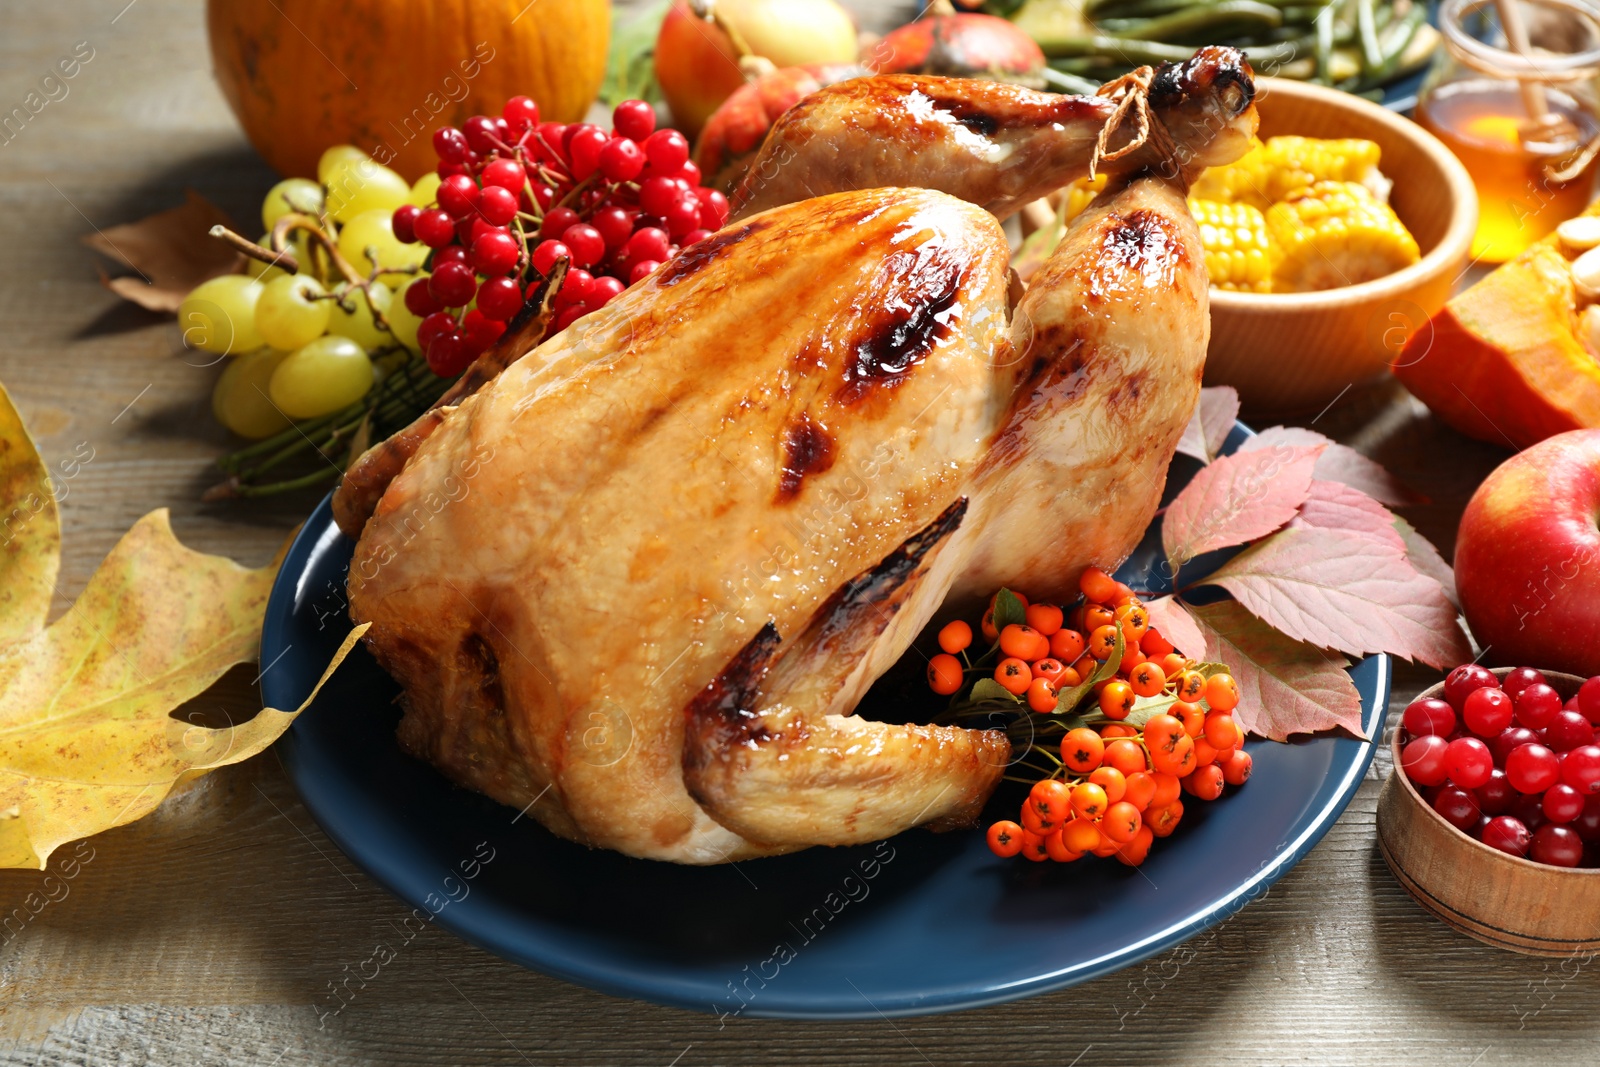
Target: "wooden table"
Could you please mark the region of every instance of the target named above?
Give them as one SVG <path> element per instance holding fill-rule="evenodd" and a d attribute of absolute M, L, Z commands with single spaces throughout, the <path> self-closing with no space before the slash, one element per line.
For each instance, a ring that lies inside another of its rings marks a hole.
<path fill-rule="evenodd" d="M 312 823 L 272 754 L 207 777 L 140 822 L 90 839 L 81 868 L 18 933 L 0 935 L 0 1060 L 9 1064 L 511 1064 L 910 1063 L 1340 1063 L 1407 1064 L 1596 1063 L 1598 968 L 1501 954 L 1446 929 L 1409 901 L 1377 854 L 1372 820 L 1384 759 L 1330 835 L 1279 886 L 1223 926 L 1145 964 L 1066 992 L 986 1010 L 944 1016 L 838 1024 L 728 1020 L 609 998 L 514 966 L 430 928 L 323 1028 L 312 1005 L 397 928 L 407 909 L 357 871 Z M 81 234 L 176 204 L 191 185 L 246 220 L 273 177 L 242 139 L 211 80 L 199 0 L 88 0 L 43 5 L 7 0 L 0 41 L 0 110 L 10 110 L 55 60 L 86 39 L 95 52 L 63 100 L 49 104 L 0 155 L 0 370 L 53 465 L 89 446 L 94 456 L 66 485 L 64 566 L 56 610 L 64 609 L 117 537 L 146 510 L 168 506 L 185 543 L 260 565 L 314 501 L 303 497 L 245 506 L 198 503 L 226 440 L 207 412 L 213 374 L 185 360 L 171 322 L 122 303 L 101 288 Z M 1503 454 L 1445 431 L 1405 394 L 1391 387 L 1347 393 L 1316 424 L 1372 454 L 1434 498 L 1408 514 L 1448 553 L 1461 504 Z M 253 670 L 236 671 L 201 702 L 247 714 L 254 709 Z M 46 888 L 44 872 L 0 871 L 0 916 Z M 1396 704 L 1430 680 L 1425 671 L 1400 670 Z"/>

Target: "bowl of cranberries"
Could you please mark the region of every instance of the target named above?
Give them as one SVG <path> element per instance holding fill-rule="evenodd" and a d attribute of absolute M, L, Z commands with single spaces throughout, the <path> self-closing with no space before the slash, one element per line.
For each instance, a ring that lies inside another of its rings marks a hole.
<path fill-rule="evenodd" d="M 1600 950 L 1600 676 L 1589 679 L 1524 667 L 1495 669 L 1467 663 L 1409 703 L 1391 742 L 1394 768 L 1379 799 L 1378 823 L 1380 851 L 1402 885 L 1427 909 L 1451 925 L 1483 941 L 1520 952 L 1550 956 Z"/>

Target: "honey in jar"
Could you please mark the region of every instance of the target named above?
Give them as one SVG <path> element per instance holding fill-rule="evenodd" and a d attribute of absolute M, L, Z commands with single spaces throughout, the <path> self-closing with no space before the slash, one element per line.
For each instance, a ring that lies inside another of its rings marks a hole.
<path fill-rule="evenodd" d="M 1444 143 L 1462 162 L 1478 192 L 1479 220 L 1471 251 L 1475 262 L 1499 263 L 1511 258 L 1584 209 L 1592 198 L 1597 167 L 1593 152 L 1585 151 L 1600 133 L 1600 101 L 1595 94 L 1595 77 L 1600 68 L 1600 50 L 1570 51 L 1576 42 L 1600 39 L 1600 9 L 1587 0 L 1443 0 L 1438 17 L 1445 45 L 1423 85 L 1415 113 L 1415 120 Z M 1505 16 L 1496 31 L 1490 15 Z M 1503 42 L 1517 40 L 1516 49 Z"/>
<path fill-rule="evenodd" d="M 1575 177 L 1560 183 L 1550 176 L 1600 131 L 1600 123 L 1571 96 L 1554 88 L 1544 90 L 1548 117 L 1540 121 L 1528 114 L 1518 85 L 1481 79 L 1447 84 L 1420 101 L 1414 117 L 1458 156 L 1476 185 L 1479 203 L 1479 220 L 1472 247 L 1473 259 L 1494 263 L 1506 261 L 1552 231 L 1560 222 L 1582 212 L 1590 200 L 1597 163 L 1592 159 Z"/>

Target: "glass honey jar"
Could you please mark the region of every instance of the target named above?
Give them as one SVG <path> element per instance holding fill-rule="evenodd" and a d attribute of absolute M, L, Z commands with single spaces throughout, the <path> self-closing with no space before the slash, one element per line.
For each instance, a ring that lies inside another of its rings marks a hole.
<path fill-rule="evenodd" d="M 1475 262 L 1497 263 L 1510 259 L 1585 208 L 1592 198 L 1600 146 L 1600 102 L 1595 79 L 1600 70 L 1600 4 L 1587 0 L 1443 0 L 1438 15 L 1444 45 L 1422 87 L 1414 117 L 1458 156 L 1474 181 L 1479 201 L 1479 221 L 1471 252 Z"/>

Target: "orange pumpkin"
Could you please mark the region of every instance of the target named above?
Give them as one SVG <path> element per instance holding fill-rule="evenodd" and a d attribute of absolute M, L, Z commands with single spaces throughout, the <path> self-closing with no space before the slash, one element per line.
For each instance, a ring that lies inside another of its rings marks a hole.
<path fill-rule="evenodd" d="M 495 115 L 506 99 L 519 94 L 535 98 L 545 119 L 569 123 L 581 119 L 598 94 L 606 63 L 611 13 L 605 0 L 340 0 L 208 0 L 207 17 L 213 63 L 220 86 L 253 145 L 276 171 L 289 176 L 314 176 L 321 151 L 334 144 L 353 143 L 412 180 L 434 167 L 431 132 L 478 113 Z"/>

